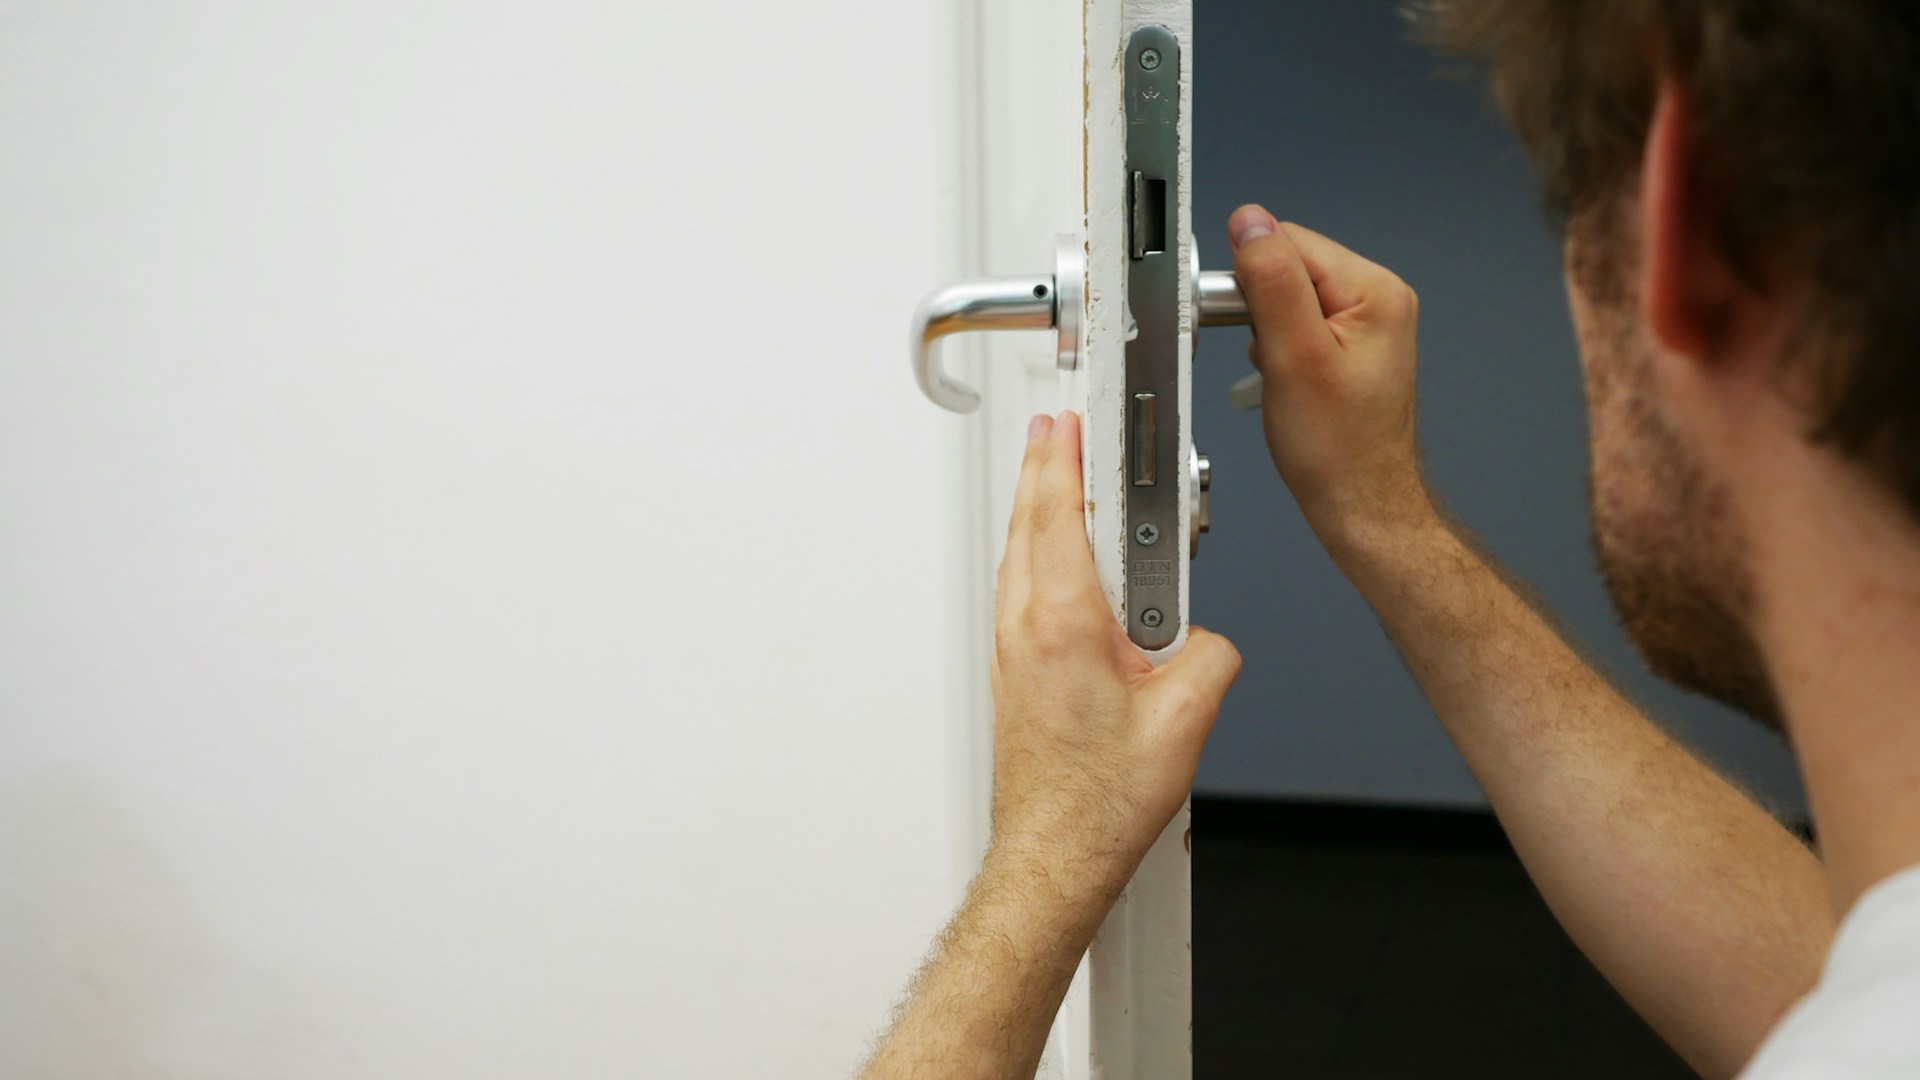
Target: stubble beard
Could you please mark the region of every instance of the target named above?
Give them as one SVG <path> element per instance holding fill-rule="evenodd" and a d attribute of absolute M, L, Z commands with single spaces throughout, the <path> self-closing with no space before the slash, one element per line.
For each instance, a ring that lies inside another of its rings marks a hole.
<path fill-rule="evenodd" d="M 1640 320 L 1637 292 L 1624 270 L 1630 259 L 1592 257 L 1573 266 L 1591 429 L 1590 505 L 1594 544 L 1606 587 L 1630 640 L 1657 675 L 1684 688 L 1721 701 L 1774 730 L 1783 729 L 1780 702 L 1753 632 L 1755 605 L 1749 546 L 1724 484 L 1717 481 L 1662 408 L 1652 368 L 1652 344 Z"/>

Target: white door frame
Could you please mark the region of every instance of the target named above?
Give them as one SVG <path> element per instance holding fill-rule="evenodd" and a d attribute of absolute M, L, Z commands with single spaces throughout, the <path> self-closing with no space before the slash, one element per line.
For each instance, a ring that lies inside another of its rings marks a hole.
<path fill-rule="evenodd" d="M 1082 231 L 1080 81 L 1081 20 L 1078 5 L 1064 0 L 943 0 L 945 33 L 938 49 L 945 113 L 936 127 L 944 187 L 943 269 L 948 280 L 1043 271 L 1051 265 L 1054 236 Z M 991 767 L 992 703 L 988 675 L 992 654 L 994 588 L 1029 418 L 1068 407 L 1055 361 L 1055 336 L 1050 332 L 959 335 L 940 346 L 948 369 L 982 392 L 983 407 L 958 419 L 965 432 L 963 490 L 955 494 L 967 503 L 969 557 L 965 581 L 972 629 L 972 720 L 966 746 L 975 795 L 973 845 L 962 854 L 970 874 L 987 842 Z M 945 422 L 944 414 L 930 412 L 930 422 Z"/>

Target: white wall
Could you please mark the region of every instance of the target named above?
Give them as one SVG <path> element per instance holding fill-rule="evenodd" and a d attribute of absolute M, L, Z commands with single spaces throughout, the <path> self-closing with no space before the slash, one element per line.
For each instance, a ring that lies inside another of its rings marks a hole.
<path fill-rule="evenodd" d="M 917 398 L 903 357 L 904 321 L 918 293 L 944 273 L 935 9 L 902 1 L 108 3 L 20 0 L 0 5 L 0 1076 L 46 1078 L 832 1076 L 851 1067 L 960 884 L 969 841 L 967 618 L 958 425 Z"/>

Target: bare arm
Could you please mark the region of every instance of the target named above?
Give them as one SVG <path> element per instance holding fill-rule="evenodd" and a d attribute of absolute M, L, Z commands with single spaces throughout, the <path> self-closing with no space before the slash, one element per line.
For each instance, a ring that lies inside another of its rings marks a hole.
<path fill-rule="evenodd" d="M 1340 562 L 1377 611 L 1487 795 L 1537 886 L 1571 936 L 1637 1011 L 1705 1077 L 1732 1076 L 1742 1068 L 1780 1016 L 1815 980 L 1833 930 L 1824 876 L 1815 857 L 1772 817 L 1653 724 L 1594 670 L 1437 514 L 1409 530 L 1342 541 Z"/>
<path fill-rule="evenodd" d="M 1416 299 L 1395 276 L 1308 230 L 1278 225 L 1259 208 L 1243 208 L 1234 218 L 1239 275 L 1255 317 L 1254 358 L 1267 380 L 1264 407 L 1270 449 L 1319 538 L 1378 614 L 1482 786 L 1540 891 L 1573 938 L 1626 999 L 1705 1077 L 1733 1076 L 1782 1014 L 1814 981 L 1834 928 L 1823 873 L 1814 855 L 1765 811 L 1662 732 L 1589 665 L 1434 506 L 1421 479 L 1414 429 Z"/>
<path fill-rule="evenodd" d="M 987 857 L 961 910 L 942 935 L 883 1044 L 861 1074 L 863 1080 L 997 1080 L 1034 1075 L 1049 1029 L 1079 958 L 1146 852 L 1183 802 L 1223 697 L 1239 671 L 1239 656 L 1224 639 L 1195 628 L 1180 656 L 1156 669 L 1131 644 L 1109 610 L 1095 572 L 1084 526 L 1078 418 L 1066 413 L 1057 424 L 1036 420 L 1022 471 L 997 598 L 993 833 Z"/>
<path fill-rule="evenodd" d="M 1041 874 L 991 855 L 971 886 L 967 900 L 941 936 L 932 955 L 915 980 L 887 1038 L 861 1074 L 863 1080 L 1032 1077 L 1036 1071 L 1051 1023 L 1079 960 L 1113 897 L 1070 899 L 1045 886 Z"/>

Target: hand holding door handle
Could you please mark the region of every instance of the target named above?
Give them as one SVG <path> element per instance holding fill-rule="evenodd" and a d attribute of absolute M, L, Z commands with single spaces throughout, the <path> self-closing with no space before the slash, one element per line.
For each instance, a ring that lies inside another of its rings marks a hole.
<path fill-rule="evenodd" d="M 977 391 L 949 377 L 939 363 L 934 348 L 938 339 L 959 332 L 1018 329 L 1056 329 L 1057 337 L 1056 361 L 1063 371 L 1077 368 L 1085 273 L 1084 249 L 1078 237 L 1064 234 L 1056 239 L 1056 267 L 1053 276 L 1005 277 L 961 282 L 928 294 L 916 312 L 911 344 L 915 376 L 924 394 L 938 406 L 956 412 L 971 412 L 981 404 Z M 1250 324 L 1246 301 L 1232 271 L 1200 271 L 1195 248 L 1192 291 L 1196 322 L 1201 327 Z"/>

